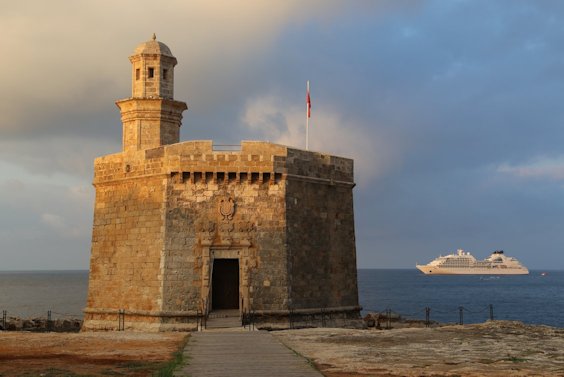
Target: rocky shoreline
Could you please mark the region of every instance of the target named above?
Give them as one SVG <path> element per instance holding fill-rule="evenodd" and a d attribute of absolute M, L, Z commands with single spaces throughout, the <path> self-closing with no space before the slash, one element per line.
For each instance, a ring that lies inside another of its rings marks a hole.
<path fill-rule="evenodd" d="M 45 318 L 33 318 L 27 319 L 16 317 L 7 317 L 5 323 L 0 317 L 0 331 L 18 331 L 41 332 L 79 332 L 82 326 L 82 319 L 72 318 L 63 319 L 59 318 L 50 320 Z"/>
<path fill-rule="evenodd" d="M 542 326 L 527 325 L 514 321 L 488 321 L 482 324 L 437 326 L 431 327 L 399 327 L 389 330 L 369 329 L 365 330 L 343 329 L 309 329 L 280 331 L 273 334 L 289 347 L 309 359 L 328 377 L 379 376 L 464 376 L 468 377 L 489 376 L 501 377 L 514 376 L 564 376 L 564 329 Z"/>

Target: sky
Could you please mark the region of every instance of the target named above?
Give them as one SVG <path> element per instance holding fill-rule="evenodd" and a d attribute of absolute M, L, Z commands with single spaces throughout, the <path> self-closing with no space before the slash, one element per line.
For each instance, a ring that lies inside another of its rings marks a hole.
<path fill-rule="evenodd" d="M 310 149 L 355 159 L 355 215 L 357 263 L 360 268 L 411 268 L 462 247 L 480 259 L 500 248 L 532 269 L 564 269 L 564 5 L 564 1 L 446 0 L 352 0 L 138 1 L 0 0 L 0 51 L 0 270 L 88 269 L 94 201 L 93 158 L 121 151 L 121 116 L 114 102 L 131 94 L 130 56 L 137 45 L 150 39 L 152 33 L 169 46 L 179 62 L 175 69 L 175 99 L 187 102 L 180 140 L 211 140 L 218 144 L 237 144 L 241 140 L 266 140 L 299 148 L 305 148 L 305 85 L 311 83 Z"/>

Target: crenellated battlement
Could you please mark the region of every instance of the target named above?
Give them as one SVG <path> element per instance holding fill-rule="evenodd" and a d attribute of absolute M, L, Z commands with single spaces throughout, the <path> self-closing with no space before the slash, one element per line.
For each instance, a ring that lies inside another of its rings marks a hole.
<path fill-rule="evenodd" d="M 126 153 L 121 153 L 100 157 L 95 160 L 95 168 L 94 185 L 125 179 L 155 175 L 170 175 L 177 181 L 196 183 L 206 182 L 233 183 L 278 183 L 289 176 L 296 178 L 326 180 L 349 184 L 353 184 L 353 160 L 315 152 L 304 151 L 272 143 L 251 141 L 242 141 L 240 150 L 232 151 L 215 151 L 212 141 L 188 141 L 180 143 Z"/>

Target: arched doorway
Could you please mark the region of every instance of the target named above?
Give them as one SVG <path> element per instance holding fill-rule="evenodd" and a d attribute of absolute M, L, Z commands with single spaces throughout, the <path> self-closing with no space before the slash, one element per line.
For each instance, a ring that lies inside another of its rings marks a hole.
<path fill-rule="evenodd" d="M 212 278 L 212 310 L 218 310 L 239 309 L 239 288 L 240 284 L 239 269 L 239 259 L 224 259 L 213 259 Z"/>

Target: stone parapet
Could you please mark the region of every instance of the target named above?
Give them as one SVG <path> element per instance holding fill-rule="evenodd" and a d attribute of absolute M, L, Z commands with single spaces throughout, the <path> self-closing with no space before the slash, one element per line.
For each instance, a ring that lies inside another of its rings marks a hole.
<path fill-rule="evenodd" d="M 180 143 L 142 150 L 134 150 L 97 158 L 95 164 L 94 184 L 131 178 L 162 174 L 176 175 L 178 180 L 205 181 L 246 181 L 275 182 L 287 177 L 293 179 L 306 179 L 317 183 L 354 185 L 353 170 L 353 160 L 314 152 L 304 151 L 266 142 L 242 141 L 240 150 L 232 151 L 214 151 L 213 141 L 188 141 Z"/>

